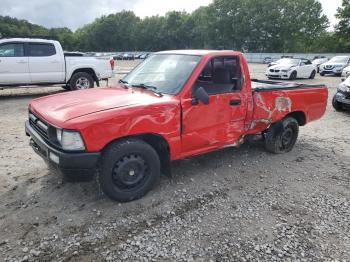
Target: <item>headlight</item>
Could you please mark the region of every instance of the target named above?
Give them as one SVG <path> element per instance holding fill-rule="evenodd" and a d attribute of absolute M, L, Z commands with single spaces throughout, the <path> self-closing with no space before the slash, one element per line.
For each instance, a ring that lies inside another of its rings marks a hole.
<path fill-rule="evenodd" d="M 77 131 L 75 131 L 58 129 L 56 130 L 57 140 L 61 145 L 64 150 L 72 151 L 85 150 L 85 146 L 81 136 L 79 132 Z"/>
<path fill-rule="evenodd" d="M 340 84 L 339 88 L 337 89 L 339 90 L 346 93 L 350 92 L 350 87 L 348 87 L 348 86 L 344 84 Z"/>

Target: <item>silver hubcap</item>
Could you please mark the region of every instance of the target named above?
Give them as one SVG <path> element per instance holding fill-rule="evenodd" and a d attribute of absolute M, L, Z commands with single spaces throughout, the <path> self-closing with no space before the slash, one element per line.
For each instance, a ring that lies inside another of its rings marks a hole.
<path fill-rule="evenodd" d="M 79 89 L 88 89 L 90 85 L 89 81 L 88 79 L 84 77 L 80 77 L 76 82 L 76 88 Z"/>

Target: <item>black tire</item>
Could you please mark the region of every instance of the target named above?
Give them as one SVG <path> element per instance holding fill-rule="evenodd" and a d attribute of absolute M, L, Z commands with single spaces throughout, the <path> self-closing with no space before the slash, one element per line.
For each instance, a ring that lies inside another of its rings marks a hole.
<path fill-rule="evenodd" d="M 153 147 L 141 140 L 137 139 L 129 139 L 116 142 L 107 147 L 102 156 L 99 177 L 99 183 L 104 193 L 109 197 L 114 200 L 122 202 L 126 202 L 138 199 L 145 195 L 148 192 L 159 182 L 160 176 L 160 162 L 158 154 Z"/>
<path fill-rule="evenodd" d="M 69 83 L 71 91 L 72 90 L 82 90 L 92 88 L 94 87 L 94 80 L 91 74 L 84 72 L 77 72 L 79 73 L 75 73 L 71 78 Z"/>
<path fill-rule="evenodd" d="M 325 76 L 325 73 L 321 72 L 320 75 L 321 76 Z"/>
<path fill-rule="evenodd" d="M 310 79 L 314 79 L 316 75 L 316 71 L 314 70 L 313 70 L 309 78 Z"/>
<path fill-rule="evenodd" d="M 267 130 L 264 135 L 265 139 L 265 146 L 266 150 L 272 153 L 277 154 L 285 153 L 290 152 L 293 148 L 297 140 L 299 131 L 299 125 L 296 119 L 291 117 L 288 117 L 276 123 L 271 125 Z"/>
<path fill-rule="evenodd" d="M 295 80 L 297 77 L 297 72 L 295 71 L 293 71 L 290 76 L 289 79 L 290 80 Z"/>
<path fill-rule="evenodd" d="M 333 108 L 337 111 L 343 111 L 343 107 L 341 103 L 336 100 L 336 96 L 334 96 L 332 100 L 332 104 Z"/>

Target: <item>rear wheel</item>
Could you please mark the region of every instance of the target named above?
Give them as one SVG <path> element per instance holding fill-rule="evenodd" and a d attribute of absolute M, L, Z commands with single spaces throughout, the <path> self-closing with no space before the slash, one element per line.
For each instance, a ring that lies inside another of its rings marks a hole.
<path fill-rule="evenodd" d="M 267 130 L 264 135 L 265 139 L 265 146 L 266 150 L 272 153 L 279 154 L 289 152 L 292 150 L 297 140 L 299 131 L 299 125 L 296 119 L 291 117 L 287 117 L 279 122 L 271 125 Z"/>
<path fill-rule="evenodd" d="M 94 80 L 92 76 L 88 73 L 84 72 L 77 72 L 79 73 L 75 73 L 71 78 L 70 83 L 69 81 L 70 89 L 73 90 L 82 90 L 92 88 L 94 87 Z"/>
<path fill-rule="evenodd" d="M 316 71 L 315 70 L 313 71 L 312 72 L 310 76 L 309 79 L 314 79 L 316 75 Z"/>
<path fill-rule="evenodd" d="M 148 144 L 141 140 L 135 139 L 129 139 L 116 142 L 114 143 L 107 148 L 103 154 L 99 176 L 99 182 L 103 191 L 107 196 L 116 201 L 125 202 L 131 201 L 142 197 L 156 185 L 160 178 L 160 161 L 157 152 Z"/>
<path fill-rule="evenodd" d="M 336 96 L 334 96 L 332 100 L 332 104 L 333 108 L 337 111 L 343 111 L 343 107 L 341 103 L 336 100 Z"/>
<path fill-rule="evenodd" d="M 289 79 L 291 80 L 295 80 L 297 77 L 297 72 L 295 71 L 293 71 L 290 76 Z"/>

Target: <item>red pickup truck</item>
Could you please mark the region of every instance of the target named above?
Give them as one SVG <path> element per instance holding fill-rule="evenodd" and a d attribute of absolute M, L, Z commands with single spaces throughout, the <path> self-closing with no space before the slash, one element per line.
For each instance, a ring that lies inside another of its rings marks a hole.
<path fill-rule="evenodd" d="M 267 150 L 273 153 L 289 152 L 297 141 L 299 127 L 322 117 L 326 110 L 328 91 L 325 86 L 300 84 L 289 82 L 280 82 L 251 80 L 247 63 L 242 53 L 233 51 L 219 51 L 187 50 L 185 51 L 170 51 L 155 53 L 139 65 L 120 81 L 119 85 L 112 88 L 103 88 L 64 93 L 34 99 L 29 106 L 29 120 L 24 124 L 33 149 L 51 165 L 55 166 L 65 175 L 93 177 L 96 172 L 103 191 L 111 198 L 118 201 L 129 201 L 142 197 L 158 182 L 161 174 L 170 174 L 170 161 L 206 153 L 218 149 L 243 143 L 246 138 L 252 135 L 259 135 L 264 139 Z"/>

